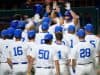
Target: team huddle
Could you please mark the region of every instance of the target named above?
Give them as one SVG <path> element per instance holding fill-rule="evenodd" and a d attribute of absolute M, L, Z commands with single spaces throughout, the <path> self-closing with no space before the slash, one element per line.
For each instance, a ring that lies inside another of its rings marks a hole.
<path fill-rule="evenodd" d="M 83 29 L 77 28 L 79 27 L 75 25 L 76 23 L 77 15 L 75 18 L 75 15 L 72 10 L 65 12 L 65 20 L 66 20 L 63 25 L 62 18 L 59 8 L 57 7 L 56 13 L 57 12 L 60 19 L 61 20 L 57 20 L 57 18 L 54 19 L 54 22 L 57 21 L 54 25 L 50 25 L 51 20 L 50 17 L 47 17 L 47 12 L 46 15 L 42 20 L 41 26 L 40 24 L 39 27 L 39 32 L 36 32 L 36 31 L 32 25 L 32 21 L 29 21 L 29 23 L 25 23 L 24 21 L 18 21 L 17 25 L 16 26 L 16 21 L 12 21 L 11 26 L 6 29 L 3 29 L 1 32 L 0 47 L 0 75 L 33 75 L 32 72 L 33 71 L 34 71 L 34 75 L 97 75 L 96 72 L 96 67 L 100 62 L 100 38 L 93 34 L 93 32 L 94 28 L 92 24 L 86 24 Z M 73 21 L 72 22 L 72 17 L 75 20 Z M 49 11 L 48 7 L 47 10 L 48 11 Z M 71 16 L 70 17 L 70 18 L 67 17 Z M 53 12 L 56 10 L 52 11 Z"/>

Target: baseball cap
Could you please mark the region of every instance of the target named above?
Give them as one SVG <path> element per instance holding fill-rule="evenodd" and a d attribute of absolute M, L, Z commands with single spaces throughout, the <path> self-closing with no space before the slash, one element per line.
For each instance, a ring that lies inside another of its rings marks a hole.
<path fill-rule="evenodd" d="M 18 21 L 18 25 L 17 28 L 20 29 L 25 28 L 25 23 L 26 25 L 25 21 Z"/>
<path fill-rule="evenodd" d="M 1 31 L 1 37 L 6 37 L 7 36 L 7 32 L 9 32 L 5 29 Z"/>
<path fill-rule="evenodd" d="M 13 20 L 12 22 L 11 20 L 10 27 L 12 27 L 16 29 L 18 24 L 18 20 Z"/>
<path fill-rule="evenodd" d="M 75 26 L 74 25 L 70 25 L 69 27 L 68 25 L 68 31 L 72 31 L 71 32 L 75 31 Z"/>
<path fill-rule="evenodd" d="M 22 30 L 20 29 L 16 29 L 14 33 L 15 38 L 21 38 Z"/>
<path fill-rule="evenodd" d="M 48 22 L 43 22 L 41 28 L 43 30 L 48 30 L 49 27 Z"/>
<path fill-rule="evenodd" d="M 14 35 L 14 33 L 15 29 L 13 27 L 9 27 L 8 29 L 7 27 L 7 33 L 9 34 L 6 34 L 10 37 Z"/>
<path fill-rule="evenodd" d="M 44 7 L 40 4 L 35 4 L 35 13 L 41 13 L 41 12 L 43 8 Z"/>
<path fill-rule="evenodd" d="M 68 16 L 72 16 L 70 12 L 68 10 L 64 12 L 66 13 L 63 15 Z"/>
<path fill-rule="evenodd" d="M 34 30 L 30 30 L 29 32 L 28 30 L 28 38 L 36 37 L 35 36 L 36 34 Z"/>
<path fill-rule="evenodd" d="M 51 21 L 52 20 L 48 17 L 44 17 L 42 21 L 43 22 L 45 22 L 50 23 Z"/>
<path fill-rule="evenodd" d="M 44 36 L 44 40 L 52 40 L 53 39 L 53 35 L 49 33 L 48 33 Z"/>
<path fill-rule="evenodd" d="M 79 29 L 77 32 L 77 36 L 80 37 L 84 37 L 85 36 L 85 32 L 84 29 Z"/>
<path fill-rule="evenodd" d="M 92 24 L 86 24 L 84 28 L 85 30 L 89 32 L 93 32 L 94 28 Z"/>
<path fill-rule="evenodd" d="M 62 30 L 64 29 L 60 26 L 56 26 L 55 29 L 55 33 L 60 32 L 64 31 Z"/>

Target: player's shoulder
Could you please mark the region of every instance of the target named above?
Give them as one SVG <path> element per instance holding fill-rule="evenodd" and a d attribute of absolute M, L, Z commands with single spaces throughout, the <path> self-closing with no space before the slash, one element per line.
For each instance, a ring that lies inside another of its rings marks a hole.
<path fill-rule="evenodd" d="M 85 38 L 93 38 L 95 39 L 99 38 L 95 35 L 93 34 L 91 35 L 86 35 Z"/>

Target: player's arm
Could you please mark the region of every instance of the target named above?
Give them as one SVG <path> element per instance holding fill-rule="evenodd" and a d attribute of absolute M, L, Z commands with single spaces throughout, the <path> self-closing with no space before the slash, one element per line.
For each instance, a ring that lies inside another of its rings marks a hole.
<path fill-rule="evenodd" d="M 60 69 L 59 62 L 59 58 L 57 52 L 58 52 L 56 48 L 56 46 L 54 51 L 54 55 L 53 59 L 54 57 L 54 62 L 56 70 L 56 75 L 60 75 Z"/>
<path fill-rule="evenodd" d="M 7 62 L 9 65 L 11 69 L 12 67 L 12 62 L 10 58 L 7 58 Z"/>
<path fill-rule="evenodd" d="M 56 75 L 60 75 L 60 71 L 59 62 L 58 60 L 55 60 L 55 65 L 56 71 Z"/>
<path fill-rule="evenodd" d="M 100 40 L 99 38 L 98 49 L 98 59 L 99 61 L 98 60 L 100 66 Z"/>
<path fill-rule="evenodd" d="M 34 57 L 33 59 L 30 55 L 27 56 L 28 62 L 28 64 L 27 75 L 31 75 L 32 66 L 34 61 Z"/>
<path fill-rule="evenodd" d="M 12 68 L 12 63 L 11 56 L 11 52 L 8 50 L 12 50 L 9 48 L 10 47 L 6 48 L 5 52 L 6 56 L 8 65 L 9 63 L 10 68 Z"/>
<path fill-rule="evenodd" d="M 71 14 L 73 18 L 75 26 L 76 25 L 79 23 L 79 17 L 72 9 L 71 11 L 71 6 L 69 2 L 67 2 L 66 4 L 66 8 L 69 12 L 70 11 Z"/>
<path fill-rule="evenodd" d="M 50 9 L 50 5 L 47 5 L 45 9 L 46 9 L 46 11 L 43 17 L 48 17 L 51 11 Z"/>
<path fill-rule="evenodd" d="M 74 11 L 70 10 L 72 16 L 74 20 L 74 24 L 77 25 L 79 22 L 79 17 Z"/>

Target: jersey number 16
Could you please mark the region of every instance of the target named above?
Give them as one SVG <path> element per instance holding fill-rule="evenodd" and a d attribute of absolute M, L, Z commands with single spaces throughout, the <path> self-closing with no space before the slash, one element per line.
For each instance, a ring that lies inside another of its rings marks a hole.
<path fill-rule="evenodd" d="M 20 46 L 16 47 L 13 48 L 14 52 L 14 56 L 22 55 L 23 54 L 22 47 Z"/>

